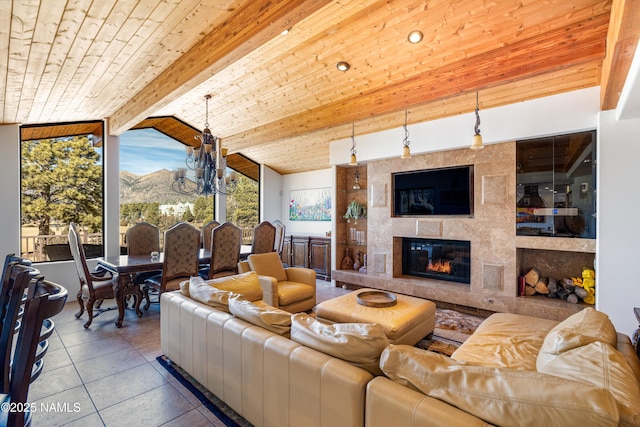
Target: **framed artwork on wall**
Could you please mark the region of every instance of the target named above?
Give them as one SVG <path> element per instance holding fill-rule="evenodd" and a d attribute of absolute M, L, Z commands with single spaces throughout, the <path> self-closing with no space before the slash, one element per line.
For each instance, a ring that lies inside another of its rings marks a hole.
<path fill-rule="evenodd" d="M 289 219 L 293 221 L 331 221 L 331 187 L 324 188 L 295 190 L 290 191 L 290 196 Z"/>

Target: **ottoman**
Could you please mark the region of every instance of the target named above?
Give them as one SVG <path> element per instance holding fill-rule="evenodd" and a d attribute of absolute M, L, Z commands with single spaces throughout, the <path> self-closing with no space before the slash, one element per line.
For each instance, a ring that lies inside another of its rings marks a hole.
<path fill-rule="evenodd" d="M 399 294 L 395 294 L 397 298 L 396 305 L 389 307 L 371 307 L 359 304 L 356 299 L 357 294 L 368 291 L 374 291 L 374 289 L 359 289 L 359 290 L 322 302 L 315 307 L 316 319 L 329 323 L 375 323 L 381 325 L 391 344 L 399 344 L 414 345 L 419 341 L 433 332 L 435 324 L 435 315 L 436 307 L 433 302 L 423 299 Z"/>

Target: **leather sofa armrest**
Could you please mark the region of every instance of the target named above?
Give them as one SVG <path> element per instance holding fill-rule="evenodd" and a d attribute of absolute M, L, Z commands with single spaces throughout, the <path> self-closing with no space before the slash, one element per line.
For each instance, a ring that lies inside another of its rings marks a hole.
<path fill-rule="evenodd" d="M 277 308 L 279 307 L 278 292 L 277 280 L 275 278 L 268 276 L 258 276 L 259 281 L 263 292 L 263 301 L 267 304 Z"/>
<path fill-rule="evenodd" d="M 299 267 L 289 267 L 284 269 L 287 275 L 287 279 L 292 282 L 296 282 L 303 283 L 307 284 L 315 288 L 316 286 L 316 271 L 311 269 Z"/>
<path fill-rule="evenodd" d="M 455 407 L 441 401 L 425 395 L 406 386 L 398 384 L 380 375 L 367 384 L 365 411 L 366 427 L 386 427 L 390 425 L 401 425 L 411 427 L 425 426 L 426 425 L 456 427 L 487 427 L 491 425 L 482 420 Z"/>
<path fill-rule="evenodd" d="M 248 261 L 241 261 L 239 262 L 238 263 L 238 273 L 240 274 L 245 273 L 251 271 Z"/>

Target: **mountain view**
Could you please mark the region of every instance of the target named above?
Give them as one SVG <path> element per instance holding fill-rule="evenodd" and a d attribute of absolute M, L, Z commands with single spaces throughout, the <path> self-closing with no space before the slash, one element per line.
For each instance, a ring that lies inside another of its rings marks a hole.
<path fill-rule="evenodd" d="M 195 195 L 185 195 L 177 193 L 172 189 L 171 184 L 173 181 L 173 172 L 166 169 L 162 169 L 155 172 L 144 175 L 138 175 L 125 171 L 120 171 L 120 200 L 121 204 L 134 203 L 144 203 L 157 202 L 161 204 L 175 204 L 181 202 L 193 201 L 198 197 Z"/>

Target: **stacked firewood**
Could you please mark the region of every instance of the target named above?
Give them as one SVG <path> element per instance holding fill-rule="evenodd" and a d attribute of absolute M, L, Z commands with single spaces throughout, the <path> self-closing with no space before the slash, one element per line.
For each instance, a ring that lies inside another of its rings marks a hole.
<path fill-rule="evenodd" d="M 566 277 L 557 281 L 549 277 L 542 277 L 538 268 L 531 268 L 524 276 L 525 285 L 523 293 L 527 296 L 531 296 L 537 294 L 545 295 L 551 298 L 561 299 L 571 303 L 575 304 L 581 301 L 590 304 L 594 304 L 595 300 L 595 274 L 593 269 L 587 268 L 583 269 L 582 278 L 574 277 L 570 278 Z"/>

